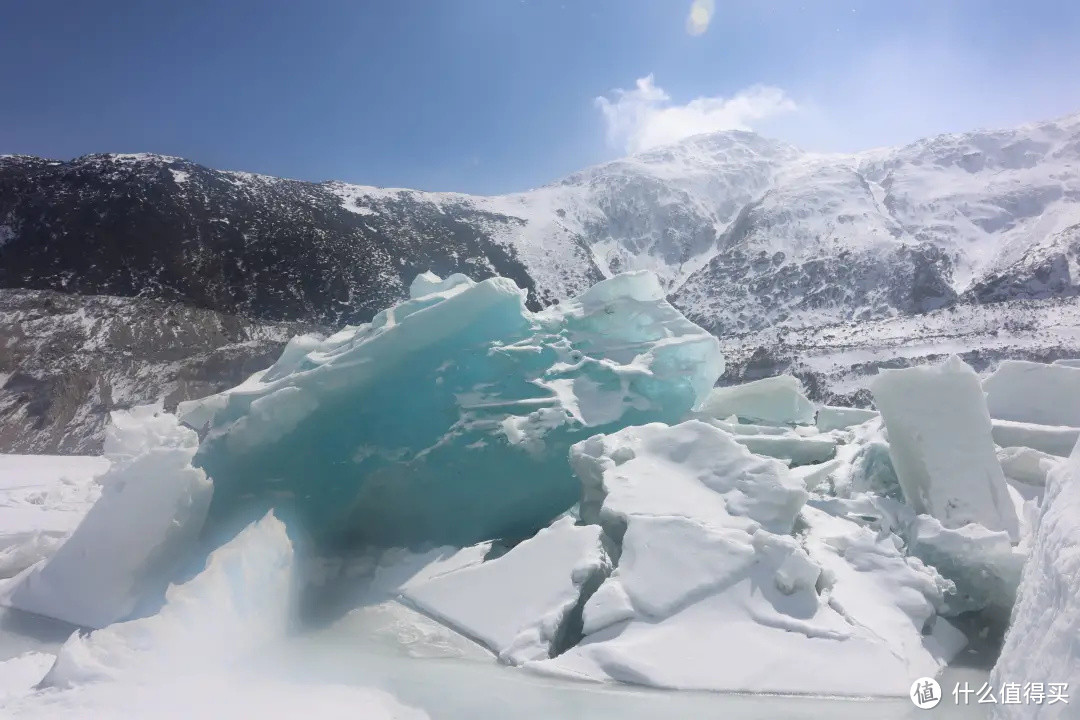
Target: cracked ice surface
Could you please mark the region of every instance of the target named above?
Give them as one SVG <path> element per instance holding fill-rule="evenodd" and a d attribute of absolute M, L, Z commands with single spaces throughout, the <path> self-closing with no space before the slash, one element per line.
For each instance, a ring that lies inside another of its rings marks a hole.
<path fill-rule="evenodd" d="M 212 415 L 209 432 L 196 457 L 217 485 L 211 516 L 218 521 L 270 499 L 320 539 L 389 545 L 423 542 L 466 544 L 494 537 L 526 537 L 576 501 L 579 487 L 565 463 L 569 445 L 595 433 L 653 421 L 677 421 L 707 394 L 724 367 L 717 340 L 672 309 L 654 275 L 630 272 L 601 282 L 576 299 L 536 314 L 524 309 L 524 292 L 502 277 L 476 283 L 462 276 L 417 278 L 409 300 L 379 314 L 370 324 L 348 328 L 301 352 L 287 352 L 277 364 L 234 390 L 183 410 L 197 425 Z"/>
<path fill-rule="evenodd" d="M 911 678 L 935 674 L 966 642 L 961 634 L 935 613 L 942 604 L 943 580 L 917 560 L 905 558 L 894 535 L 882 537 L 850 521 L 804 506 L 808 494 L 782 463 L 753 455 L 729 434 L 706 423 L 691 421 L 672 427 L 654 424 L 591 438 L 573 447 L 572 463 L 583 481 L 582 519 L 598 522 L 618 546 L 617 567 L 584 606 L 584 641 L 557 658 L 528 664 L 534 670 L 571 677 L 613 680 L 670 688 L 758 692 L 905 695 Z"/>

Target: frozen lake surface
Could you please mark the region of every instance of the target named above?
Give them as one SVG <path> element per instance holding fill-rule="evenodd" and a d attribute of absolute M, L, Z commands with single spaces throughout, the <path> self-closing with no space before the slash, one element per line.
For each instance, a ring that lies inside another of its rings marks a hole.
<path fill-rule="evenodd" d="M 752 695 L 662 691 L 627 686 L 568 681 L 505 666 L 486 659 L 411 657 L 382 638 L 369 636 L 361 629 L 349 633 L 338 626 L 331 630 L 306 632 L 268 649 L 247 665 L 244 675 L 252 674 L 260 680 L 281 680 L 308 686 L 317 694 L 319 685 L 374 687 L 387 691 L 406 705 L 422 709 L 434 720 L 577 720 L 655 720 L 671 718 L 691 718 L 703 720 L 886 720 L 927 717 L 906 699 L 862 699 Z M 7 609 L 0 611 L 0 662 L 30 651 L 55 652 L 73 628 L 63 623 Z M 934 711 L 934 717 L 961 720 L 987 717 L 981 706 L 956 707 L 948 693 L 956 682 L 967 682 L 978 688 L 987 678 L 985 667 L 952 667 L 939 679 L 947 697 Z M 103 700 L 117 696 L 102 693 Z"/>

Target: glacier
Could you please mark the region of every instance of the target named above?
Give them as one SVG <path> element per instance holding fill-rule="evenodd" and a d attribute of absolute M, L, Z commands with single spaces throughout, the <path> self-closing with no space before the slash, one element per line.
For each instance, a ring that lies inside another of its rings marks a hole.
<path fill-rule="evenodd" d="M 383 312 L 370 324 L 293 338 L 275 364 L 227 392 L 181 404 L 175 416 L 152 406 L 114 413 L 103 459 L 79 476 L 86 487 L 63 500 L 74 509 L 31 566 L 0 582 L 0 600 L 10 606 L 82 626 L 51 654 L 0 658 L 0 693 L 9 679 L 15 710 L 118 693 L 111 706 L 138 712 L 146 692 L 189 694 L 202 685 L 238 702 L 262 690 L 264 661 L 337 642 L 350 653 L 385 653 L 386 663 L 431 659 L 486 668 L 506 664 L 554 689 L 568 679 L 682 690 L 903 698 L 915 677 L 941 675 L 977 633 L 1012 613 L 1011 643 L 1051 621 L 1029 598 L 1044 597 L 1069 618 L 1068 581 L 1047 577 L 1046 562 L 1066 562 L 1068 490 L 1080 461 L 1039 450 L 1047 417 L 992 418 L 978 374 L 956 357 L 937 366 L 880 372 L 873 383 L 874 410 L 810 404 L 794 376 L 714 389 L 724 362 L 717 341 L 674 311 L 649 273 L 628 273 L 600 283 L 573 300 L 538 313 L 525 309 L 522 291 L 508 281 L 420 275 L 408 300 Z M 368 688 L 352 688 L 338 699 L 373 707 L 372 716 L 414 715 Z M 264 692 L 288 705 L 311 692 L 275 681 Z M 998 427 L 1020 427 L 1013 444 L 1001 445 Z M 10 482 L 0 486 L 0 509 L 17 493 Z M 1052 642 L 1044 652 L 1060 660 L 1064 651 Z M 41 680 L 53 695 L 29 687 Z"/>
<path fill-rule="evenodd" d="M 681 316 L 666 300 L 656 276 L 638 271 L 600 282 L 577 298 L 536 314 L 526 310 L 524 292 L 504 277 L 475 282 L 463 276 L 421 275 L 412 286 L 410 299 L 377 315 L 370 324 L 346 328 L 302 352 L 287 352 L 277 364 L 224 395 L 185 407 L 186 417 L 212 418 L 194 461 L 216 482 L 210 522 L 227 525 L 237 512 L 251 512 L 252 498 L 272 501 L 322 543 L 391 545 L 424 542 L 467 544 L 494 537 L 528 537 L 576 501 L 577 484 L 565 463 L 569 446 L 588 435 L 652 421 L 675 422 L 705 397 L 724 368 L 718 340 Z"/>

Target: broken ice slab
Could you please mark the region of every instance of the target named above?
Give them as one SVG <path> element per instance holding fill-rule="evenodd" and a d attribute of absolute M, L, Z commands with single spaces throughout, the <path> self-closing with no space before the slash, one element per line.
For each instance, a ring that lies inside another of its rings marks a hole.
<path fill-rule="evenodd" d="M 741 384 L 713 389 L 697 411 L 701 415 L 717 419 L 735 416 L 744 422 L 777 425 L 812 425 L 815 420 L 815 408 L 805 395 L 801 381 L 791 375 L 782 375 Z"/>
<path fill-rule="evenodd" d="M 989 530 L 1006 532 L 1013 541 L 1018 540 L 1019 522 L 1003 473 L 996 457 L 991 422 L 977 373 L 957 357 L 953 355 L 941 365 L 882 370 L 870 384 L 875 404 L 882 414 L 889 438 L 889 452 L 906 501 L 916 512 L 933 515 L 948 529 L 960 528 L 969 523 L 978 523 Z"/>
<path fill-rule="evenodd" d="M 827 432 L 833 430 L 842 430 L 866 422 L 879 416 L 877 411 L 867 409 L 833 406 L 825 405 L 818 409 L 816 417 L 816 426 L 820 432 Z"/>
<path fill-rule="evenodd" d="M 997 455 L 1006 476 L 1010 479 L 1033 486 L 1045 486 L 1047 475 L 1055 467 L 1062 462 L 1062 458 L 1027 447 L 1007 447 L 998 450 Z"/>
<path fill-rule="evenodd" d="M 203 570 L 190 581 L 169 587 L 164 604 L 157 614 L 111 625 L 86 635 L 75 632 L 61 648 L 54 665 L 43 682 L 49 686 L 63 687 L 94 681 L 141 675 L 149 670 L 159 675 L 197 664 L 202 671 L 219 662 L 223 671 L 232 661 L 273 640 L 287 635 L 293 601 L 293 549 L 283 524 L 270 513 L 208 556 Z"/>
<path fill-rule="evenodd" d="M 944 527 L 938 519 L 920 514 L 905 530 L 909 553 L 937 569 L 941 574 L 955 584 L 955 591 L 946 596 L 948 607 L 946 611 L 949 616 L 971 611 L 988 611 L 1005 622 L 1012 608 L 1024 561 L 1026 550 L 1015 547 L 1008 533 L 990 531 L 980 525 L 972 524 L 953 529 Z"/>
<path fill-rule="evenodd" d="M 576 526 L 571 518 L 563 518 L 495 559 L 435 576 L 420 582 L 410 582 L 401 595 L 408 604 L 496 653 L 502 661 L 513 664 L 550 657 L 580 639 L 580 605 L 599 585 L 610 569 L 610 562 L 602 545 L 600 528 L 596 525 Z"/>
<path fill-rule="evenodd" d="M 616 568 L 584 606 L 582 642 L 556 658 L 525 664 L 529 668 L 551 674 L 597 680 L 611 680 L 669 688 L 749 692 L 876 695 L 905 695 L 912 677 L 935 674 L 965 643 L 962 635 L 945 621 L 934 622 L 944 583 L 931 569 L 903 557 L 897 543 L 851 522 L 803 507 L 807 494 L 780 462 L 752 454 L 727 433 L 697 420 L 670 427 L 654 424 L 590 438 L 572 448 L 572 463 L 583 484 L 582 519 L 601 523 L 614 543 Z M 800 535 L 789 534 L 801 510 Z"/>
<path fill-rule="evenodd" d="M 824 462 L 833 458 L 836 453 L 836 441 L 827 437 L 801 437 L 793 433 L 785 436 L 765 435 L 735 436 L 736 441 L 748 448 L 753 453 L 788 461 L 791 467 L 795 467 Z"/>
<path fill-rule="evenodd" d="M 1061 426 L 1080 426 L 1080 368 L 1063 365 L 1054 365 L 1018 360 L 1003 360 L 995 371 L 982 382 L 987 396 L 987 404 L 991 417 L 1003 420 Z"/>
<path fill-rule="evenodd" d="M 992 423 L 992 434 L 995 443 L 1002 447 L 1026 447 L 1060 457 L 1068 457 L 1080 438 L 1080 428 L 1076 427 L 1048 425 L 994 419 Z"/>
<path fill-rule="evenodd" d="M 202 470 L 191 466 L 199 442 L 194 431 L 179 425 L 174 416 L 160 412 L 160 407 L 148 406 L 112 413 L 113 424 L 108 428 L 104 450 L 112 465 L 100 480 L 103 489 L 99 500 L 93 505 L 68 539 L 49 559 L 17 576 L 4 590 L 3 604 L 86 627 L 99 628 L 129 616 L 145 599 L 163 592 L 175 565 L 194 547 L 204 522 L 214 486 Z"/>
<path fill-rule="evenodd" d="M 1047 479 L 1047 489 L 1041 518 L 1034 536 L 1030 556 L 1023 569 L 1016 604 L 1000 655 L 991 673 L 991 682 L 998 686 L 1015 678 L 1044 677 L 1072 688 L 1080 687 L 1080 652 L 1076 630 L 1080 623 L 1080 594 L 1076 590 L 1076 580 L 1080 575 L 1080 554 L 1076 550 L 1077 539 L 1080 535 L 1080 453 L 1075 453 L 1052 470 Z M 1071 710 L 1059 713 L 1045 712 L 1044 708 L 1068 709 L 1069 705 L 1057 703 L 1053 706 L 1000 705 L 997 717 L 1005 718 L 1069 718 Z"/>
<path fill-rule="evenodd" d="M 461 276 L 442 281 L 427 275 L 414 285 L 412 298 L 377 315 L 371 323 L 345 329 L 207 404 L 216 409 L 196 459 L 217 485 L 210 519 L 216 524 L 260 504 L 282 506 L 284 518 L 301 524 L 320 543 L 360 543 L 386 546 L 428 543 L 466 545 L 492 537 L 526 538 L 577 501 L 580 489 L 566 462 L 569 445 L 592 434 L 653 421 L 677 421 L 705 397 L 724 368 L 718 341 L 674 310 L 654 275 L 639 271 L 604 280 L 575 299 L 536 314 L 525 309 L 523 291 L 507 278 L 493 278 L 476 283 Z M 186 407 L 188 415 L 203 418 L 196 407 Z"/>

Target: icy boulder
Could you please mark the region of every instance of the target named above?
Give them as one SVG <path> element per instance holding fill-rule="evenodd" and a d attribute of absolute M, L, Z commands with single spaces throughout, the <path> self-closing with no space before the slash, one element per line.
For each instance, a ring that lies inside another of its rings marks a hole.
<path fill-rule="evenodd" d="M 934 674 L 963 644 L 962 635 L 935 615 L 944 583 L 931 569 L 903 557 L 895 540 L 803 506 L 808 494 L 782 463 L 753 455 L 728 434 L 703 422 L 691 421 L 672 427 L 655 424 L 588 439 L 572 448 L 572 464 L 583 481 L 582 519 L 599 522 L 616 545 L 616 568 L 584 605 L 582 642 L 556 658 L 526 664 L 532 670 L 572 677 L 627 682 L 668 688 L 750 692 L 904 695 L 914 677 Z M 802 512 L 800 536 L 791 532 Z"/>
<path fill-rule="evenodd" d="M 983 383 L 990 415 L 996 419 L 1059 426 L 1080 426 L 1080 368 L 1063 365 L 1054 365 L 1018 360 L 1003 360 L 995 372 L 988 376 Z"/>
<path fill-rule="evenodd" d="M 283 524 L 270 513 L 209 555 L 203 571 L 185 584 L 169 587 L 164 605 L 156 615 L 111 625 L 85 635 L 75 632 L 62 647 L 44 683 L 60 687 L 141 674 L 148 676 L 207 670 L 211 666 L 223 668 L 261 645 L 286 635 L 293 592 L 293 550 Z"/>
<path fill-rule="evenodd" d="M 665 299 L 660 283 L 649 273 L 629 273 L 601 282 L 576 299 L 535 314 L 524 308 L 524 292 L 504 277 L 475 282 L 458 275 L 443 281 L 426 275 L 413 284 L 412 298 L 377 315 L 371 323 L 343 330 L 205 405 L 216 409 L 196 460 L 214 479 L 216 487 L 211 517 L 220 521 L 256 499 L 282 506 L 321 542 L 362 542 L 388 546 L 429 542 L 465 545 L 494 537 L 526 538 L 576 501 L 579 489 L 565 461 L 571 444 L 589 435 L 652 421 L 677 421 L 705 397 L 724 367 L 717 340 L 681 316 Z M 201 417 L 199 406 L 184 408 L 190 417 Z"/>
<path fill-rule="evenodd" d="M 76 625 L 99 628 L 129 616 L 141 600 L 164 590 L 175 562 L 191 549 L 202 529 L 214 487 L 203 471 L 191 465 L 199 443 L 196 433 L 179 425 L 175 417 L 161 412 L 159 407 L 147 406 L 127 412 L 114 411 L 105 442 L 105 453 L 112 465 L 100 479 L 103 493 L 68 539 L 50 558 L 18 575 L 4 591 L 3 603 L 23 610 L 60 619 Z"/>
<path fill-rule="evenodd" d="M 781 375 L 737 385 L 713 389 L 700 408 L 700 415 L 721 419 L 734 416 L 746 422 L 779 425 L 793 424 L 810 425 L 815 422 L 815 409 L 812 403 L 806 398 L 802 384 L 797 378 L 789 375 Z"/>
<path fill-rule="evenodd" d="M 1066 683 L 1073 694 L 1080 685 L 1080 602 L 1076 581 L 1080 573 L 1080 452 L 1075 450 L 1069 459 L 1051 471 L 1047 480 L 1047 492 L 1030 556 L 1024 568 L 1016 602 L 1000 656 L 991 673 L 990 681 L 998 688 L 1007 682 L 1044 683 Z M 1073 705 L 1058 702 L 1053 704 L 994 705 L 995 717 L 1035 719 L 1076 717 Z"/>
<path fill-rule="evenodd" d="M 874 401 L 883 416 L 889 440 L 889 450 L 906 502 L 918 513 L 926 513 L 939 519 L 945 528 L 954 529 L 976 522 L 991 531 L 1005 531 L 1013 541 L 1018 540 L 1019 525 L 1016 510 L 1010 497 L 1004 476 L 996 457 L 990 418 L 977 374 L 954 355 L 940 366 L 884 370 L 870 383 Z"/>
<path fill-rule="evenodd" d="M 571 518 L 563 518 L 498 558 L 439 575 L 422 582 L 411 582 L 402 595 L 408 603 L 466 636 L 475 639 L 508 663 L 515 664 L 549 657 L 577 639 L 581 628 L 575 626 L 575 611 L 582 597 L 592 593 L 609 570 L 610 564 L 602 545 L 599 526 L 576 526 Z"/>

